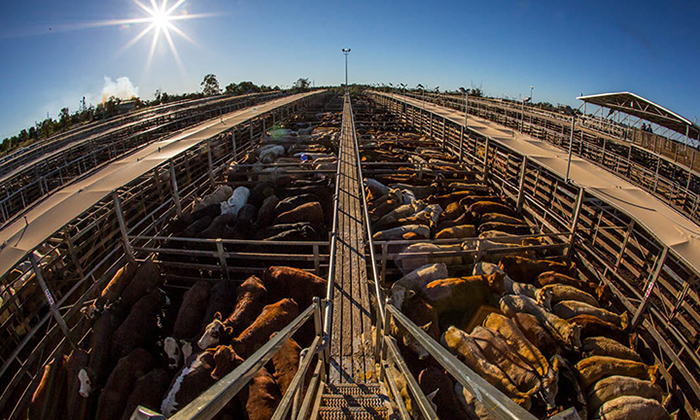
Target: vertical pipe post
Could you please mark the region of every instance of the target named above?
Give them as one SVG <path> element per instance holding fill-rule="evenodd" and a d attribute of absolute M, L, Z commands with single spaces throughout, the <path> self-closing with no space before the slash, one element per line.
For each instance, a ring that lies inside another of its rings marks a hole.
<path fill-rule="evenodd" d="M 617 270 L 623 258 L 625 250 L 630 238 L 633 231 L 634 225 L 634 220 L 631 220 L 628 225 L 628 227 L 619 252 L 615 265 L 615 270 Z"/>
<path fill-rule="evenodd" d="M 73 338 L 70 330 L 55 304 L 55 300 L 43 277 L 40 269 L 38 265 L 36 256 L 34 252 L 32 252 L 29 257 L 31 262 L 32 267 L 37 280 L 49 305 L 52 315 L 56 321 L 72 348 L 76 348 L 76 343 Z"/>
<path fill-rule="evenodd" d="M 523 155 L 523 158 L 520 176 L 519 185 L 519 189 L 517 199 L 517 207 L 516 209 L 517 213 L 521 213 L 525 197 L 524 188 L 526 176 L 526 169 L 528 162 L 528 157 Z"/>
<path fill-rule="evenodd" d="M 650 296 L 655 286 L 667 257 L 669 248 L 665 246 L 660 256 L 657 260 L 655 269 L 652 277 L 646 288 L 642 302 L 629 325 L 628 329 L 633 330 L 637 326 L 640 321 L 642 316 L 646 310 Z"/>
<path fill-rule="evenodd" d="M 175 203 L 176 209 L 176 213 L 178 217 L 182 215 L 182 209 L 180 200 L 179 195 L 178 185 L 177 183 L 175 170 L 173 161 L 171 158 L 169 168 L 171 180 L 173 191 L 173 198 Z"/>
<path fill-rule="evenodd" d="M 213 162 L 211 148 L 211 143 L 210 139 L 207 139 L 207 152 L 208 168 L 208 172 L 209 178 L 212 188 L 216 185 L 214 177 L 213 168 Z"/>
<path fill-rule="evenodd" d="M 233 148 L 232 153 L 234 160 L 237 160 L 238 156 L 237 155 L 236 133 L 236 129 L 234 128 L 231 129 L 232 139 L 232 146 Z"/>
<path fill-rule="evenodd" d="M 570 258 L 573 250 L 573 246 L 578 225 L 585 192 L 585 188 L 581 187 L 576 201 L 575 208 L 571 225 L 570 230 L 570 235 L 569 244 L 567 250 L 567 258 Z"/>
<path fill-rule="evenodd" d="M 484 145 L 484 153 L 483 164 L 484 168 L 483 177 L 484 181 L 486 181 L 488 177 L 488 162 L 489 142 L 489 137 L 486 137 Z"/>
<path fill-rule="evenodd" d="M 121 235 L 124 246 L 125 252 L 129 260 L 133 263 L 135 260 L 132 247 L 128 237 L 128 233 L 122 211 L 121 204 L 120 200 L 116 191 L 112 193 L 115 208 L 114 210 L 117 217 Z"/>

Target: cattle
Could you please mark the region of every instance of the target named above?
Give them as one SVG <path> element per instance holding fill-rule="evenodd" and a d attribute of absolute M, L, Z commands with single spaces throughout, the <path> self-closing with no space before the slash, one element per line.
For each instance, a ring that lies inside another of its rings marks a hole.
<path fill-rule="evenodd" d="M 238 288 L 236 294 L 236 301 L 233 312 L 223 321 L 221 313 L 216 313 L 214 319 L 206 328 L 198 342 L 198 346 L 202 349 L 213 347 L 220 343 L 226 343 L 230 342 L 230 338 L 234 337 L 250 325 L 261 312 L 267 300 L 267 291 L 259 278 L 255 276 L 251 276 L 242 284 Z"/>
<path fill-rule="evenodd" d="M 460 191 L 469 191 L 474 194 L 480 194 L 485 195 L 491 192 L 491 187 L 487 185 L 483 184 L 466 183 L 466 182 L 455 181 L 451 182 L 447 185 L 447 190 L 451 192 Z"/>
<path fill-rule="evenodd" d="M 474 340 L 481 350 L 482 354 L 492 363 L 500 367 L 510 380 L 516 385 L 517 389 L 529 397 L 539 391 L 540 381 L 535 369 L 528 364 L 515 353 L 511 349 L 504 337 L 496 331 L 478 326 L 469 335 Z"/>
<path fill-rule="evenodd" d="M 474 218 L 478 219 L 481 215 L 489 213 L 497 213 L 511 216 L 515 214 L 510 207 L 504 204 L 496 202 L 488 201 L 476 201 L 467 207 L 467 213 L 470 213 Z"/>
<path fill-rule="evenodd" d="M 393 188 L 397 188 L 403 190 L 409 190 L 414 194 L 415 198 L 419 200 L 423 200 L 434 194 L 438 192 L 438 185 L 435 183 L 425 186 L 419 186 L 397 183 L 399 184 L 391 184 L 390 187 Z"/>
<path fill-rule="evenodd" d="M 372 208 L 369 212 L 370 222 L 374 224 L 382 218 L 394 210 L 402 204 L 401 200 L 393 195 L 393 193 L 375 200 L 372 204 Z"/>
<path fill-rule="evenodd" d="M 461 406 L 468 415 L 470 419 L 487 420 L 496 420 L 496 418 L 492 416 L 490 410 L 485 407 L 480 401 L 459 382 L 455 382 L 454 391 Z"/>
<path fill-rule="evenodd" d="M 606 356 L 591 356 L 578 362 L 575 367 L 579 372 L 584 387 L 589 388 L 601 379 L 614 375 L 619 375 L 633 377 L 644 380 L 655 382 L 659 366 L 657 365 L 648 365 L 639 362 Z"/>
<path fill-rule="evenodd" d="M 452 227 L 456 226 L 473 224 L 474 220 L 470 213 L 465 213 L 455 219 L 445 219 L 441 220 L 437 223 L 436 230 L 439 231 Z"/>
<path fill-rule="evenodd" d="M 483 239 L 479 239 L 477 243 L 477 260 L 490 263 L 496 263 L 507 256 L 517 255 L 529 258 L 535 256 L 535 252 L 522 247 L 520 243 L 516 244 L 505 243 L 495 240 Z"/>
<path fill-rule="evenodd" d="M 233 193 L 233 188 L 227 185 L 220 185 L 216 190 L 211 193 L 206 195 L 201 199 L 196 200 L 193 209 L 194 213 L 211 205 L 218 205 L 222 202 L 227 200 Z"/>
<path fill-rule="evenodd" d="M 588 409 L 594 413 L 605 403 L 621 396 L 636 396 L 654 400 L 661 403 L 663 395 L 661 389 L 656 385 L 648 381 L 631 377 L 615 375 L 598 381 L 592 388 L 588 395 Z"/>
<path fill-rule="evenodd" d="M 65 395 L 65 391 L 66 373 L 64 367 L 65 355 L 58 355 L 45 366 L 39 383 L 32 396 L 28 411 L 27 419 L 32 420 L 39 420 L 55 418 L 60 418 L 63 412 L 64 406 L 63 396 Z"/>
<path fill-rule="evenodd" d="M 232 341 L 232 345 L 236 353 L 243 358 L 247 358 L 255 352 L 259 346 L 267 342 L 271 334 L 282 329 L 297 317 L 299 313 L 299 309 L 295 301 L 291 299 L 284 299 L 276 303 L 264 307 L 261 313 L 249 327 L 239 334 L 239 336 Z"/>
<path fill-rule="evenodd" d="M 551 297 L 552 304 L 556 304 L 559 302 L 567 300 L 572 300 L 582 302 L 596 307 L 600 306 L 599 301 L 589 294 L 575 287 L 562 284 L 550 284 L 542 287 L 540 290 L 546 291 Z"/>
<path fill-rule="evenodd" d="M 131 309 L 139 299 L 155 290 L 160 285 L 162 280 L 158 266 L 150 259 L 140 265 L 133 278 L 121 295 L 121 299 L 115 304 L 111 306 L 115 312 L 116 315 L 123 318 Z"/>
<path fill-rule="evenodd" d="M 312 202 L 308 203 L 302 204 L 295 208 L 284 213 L 279 214 L 274 220 L 273 224 L 295 223 L 303 221 L 311 223 L 323 223 L 324 217 L 323 208 L 319 202 Z"/>
<path fill-rule="evenodd" d="M 136 381 L 151 370 L 155 363 L 153 357 L 145 350 L 141 348 L 136 348 L 126 356 L 120 358 L 108 379 L 99 397 L 96 418 L 99 419 L 117 419 L 121 418 Z"/>
<path fill-rule="evenodd" d="M 580 337 L 580 328 L 576 325 L 572 324 L 539 306 L 534 300 L 526 296 L 520 295 L 506 295 L 501 298 L 500 303 L 501 310 L 507 317 L 512 317 L 519 312 L 524 312 L 535 316 L 537 319 L 557 340 L 568 348 L 579 349 L 581 344 Z"/>
<path fill-rule="evenodd" d="M 613 339 L 625 345 L 629 345 L 631 340 L 631 336 L 618 326 L 612 323 L 604 321 L 592 315 L 584 315 L 575 316 L 567 320 L 569 323 L 578 325 L 581 330 L 581 337 L 586 338 L 586 337 L 603 336 Z"/>
<path fill-rule="evenodd" d="M 275 235 L 262 238 L 265 241 L 271 242 L 288 241 L 315 241 L 320 240 L 320 231 L 308 224 L 302 224 L 302 226 L 284 231 Z M 281 245 L 276 249 L 285 249 Z"/>
<path fill-rule="evenodd" d="M 627 314 L 626 312 L 621 315 L 616 314 L 610 311 L 582 302 L 571 300 L 564 300 L 553 306 L 553 311 L 556 315 L 566 319 L 568 319 L 578 315 L 591 315 L 606 322 L 612 323 L 624 329 L 627 325 Z"/>
<path fill-rule="evenodd" d="M 516 225 L 524 225 L 525 221 L 521 218 L 517 217 L 514 217 L 498 213 L 488 213 L 481 215 L 480 220 L 481 224 L 488 223 L 502 223 Z"/>
<path fill-rule="evenodd" d="M 435 340 L 439 340 L 440 332 L 437 313 L 432 306 L 421 296 L 415 295 L 405 300 L 403 306 L 403 311 L 410 320 Z M 418 356 L 419 360 L 423 360 L 429 356 L 428 351 L 399 323 L 394 322 L 392 318 L 391 334 L 401 341 L 404 345 L 412 351 Z"/>
<path fill-rule="evenodd" d="M 380 182 L 374 179 L 370 178 L 366 178 L 364 181 L 365 186 L 369 190 L 371 197 L 381 197 L 387 195 L 389 192 L 389 188 Z"/>
<path fill-rule="evenodd" d="M 528 225 L 524 224 L 513 224 L 498 222 L 488 222 L 484 223 L 482 222 L 478 227 L 479 232 L 485 232 L 493 230 L 515 235 L 527 235 L 532 233 L 531 229 Z"/>
<path fill-rule="evenodd" d="M 433 281 L 421 289 L 421 294 L 435 309 L 441 319 L 449 312 L 458 313 L 462 319 L 469 319 L 477 308 L 488 301 L 489 291 L 483 276 L 465 277 L 441 279 Z"/>
<path fill-rule="evenodd" d="M 464 207 L 460 206 L 458 202 L 453 202 L 448 204 L 442 214 L 441 217 L 448 220 L 453 220 L 458 218 L 464 214 Z"/>
<path fill-rule="evenodd" d="M 535 369 L 540 376 L 546 376 L 549 370 L 549 364 L 547 360 L 536 346 L 528 340 L 524 333 L 518 327 L 514 321 L 498 313 L 492 313 L 485 318 L 483 325 L 487 328 L 497 331 L 503 336 L 514 352 Z"/>
<path fill-rule="evenodd" d="M 236 299 L 236 294 L 238 285 L 235 281 L 229 280 L 220 280 L 211 288 L 209 301 L 204 315 L 202 319 L 202 324 L 200 327 L 200 331 L 204 331 L 209 324 L 215 317 L 216 313 L 224 314 L 224 316 L 228 316 L 234 310 Z"/>
<path fill-rule="evenodd" d="M 124 413 L 123 411 L 122 420 L 129 420 L 135 410 L 139 405 L 155 411 L 159 410 L 162 399 L 170 384 L 170 376 L 165 369 L 159 368 L 151 371 L 137 380 L 129 397 L 126 403 Z"/>
<path fill-rule="evenodd" d="M 429 243 L 416 243 L 408 246 L 401 252 L 395 256 L 396 263 L 403 273 L 407 273 L 427 264 L 434 263 L 442 263 L 448 266 L 462 264 L 462 256 L 453 252 L 458 251 L 462 251 L 461 245 L 437 245 Z"/>
<path fill-rule="evenodd" d="M 277 214 L 275 211 L 276 206 L 279 204 L 280 200 L 276 195 L 271 195 L 264 200 L 261 206 L 257 217 L 256 224 L 259 228 L 266 227 L 272 223 Z"/>
<path fill-rule="evenodd" d="M 197 219 L 176 235 L 180 237 L 196 237 L 199 235 L 211 225 L 213 221 L 218 215 L 216 216 L 205 216 L 199 219 Z"/>
<path fill-rule="evenodd" d="M 401 309 L 404 301 L 409 291 L 418 292 L 425 286 L 432 281 L 439 279 L 448 277 L 448 271 L 446 265 L 442 263 L 436 263 L 432 264 L 427 264 L 414 270 L 397 281 L 393 283 L 388 293 L 393 305 Z"/>
<path fill-rule="evenodd" d="M 282 395 L 284 395 L 289 387 L 299 368 L 301 359 L 300 355 L 302 350 L 298 343 L 290 337 L 272 358 L 271 362 L 274 369 L 273 377 L 278 385 Z M 270 337 L 271 340 L 277 333 L 273 333 Z M 312 372 L 308 369 L 307 376 Z"/>
<path fill-rule="evenodd" d="M 275 215 L 279 215 L 295 209 L 303 204 L 316 202 L 320 202 L 319 196 L 312 194 L 302 194 L 300 195 L 291 196 L 281 200 L 276 206 L 274 212 Z"/>
<path fill-rule="evenodd" d="M 167 392 L 160 406 L 160 412 L 169 417 L 193 400 L 203 392 L 212 386 L 216 381 L 212 376 L 212 372 L 215 366 L 214 356 L 211 352 L 205 351 L 201 353 L 192 356 L 175 376 L 169 387 Z"/>
<path fill-rule="evenodd" d="M 376 229 L 380 229 L 384 226 L 394 223 L 401 219 L 412 215 L 422 210 L 426 207 L 425 203 L 421 201 L 417 201 L 411 204 L 406 204 L 399 206 L 384 216 L 375 223 L 374 228 Z"/>
<path fill-rule="evenodd" d="M 461 419 L 468 420 L 470 417 L 462 408 L 457 397 L 454 392 L 454 381 L 441 369 L 434 366 L 431 366 L 421 371 L 418 377 L 418 384 L 425 395 L 433 395 L 432 402 L 436 408 L 436 413 L 439 418 Z"/>
<path fill-rule="evenodd" d="M 272 375 L 263 367 L 252 379 L 248 385 L 247 390 L 242 397 L 249 420 L 266 420 L 272 417 L 281 399 L 281 394 L 279 388 Z"/>
<path fill-rule="evenodd" d="M 603 404 L 593 415 L 592 419 L 618 420 L 643 418 L 646 420 L 670 420 L 671 418 L 661 404 L 653 399 L 649 399 L 636 396 L 623 396 L 612 400 Z"/>
<path fill-rule="evenodd" d="M 533 315 L 526 313 L 516 313 L 512 319 L 518 328 L 532 344 L 542 351 L 544 355 L 549 357 L 561 353 L 561 347 L 559 343 L 549 331 L 543 327 L 539 320 Z"/>
<path fill-rule="evenodd" d="M 461 225 L 457 226 L 454 226 L 440 230 L 435 236 L 435 239 L 464 238 L 476 237 L 476 230 L 474 225 Z"/>
<path fill-rule="evenodd" d="M 439 204 L 442 208 L 446 208 L 450 203 L 457 202 L 466 197 L 473 194 L 469 191 L 457 191 L 442 195 L 435 195 L 428 198 L 428 204 Z"/>
<path fill-rule="evenodd" d="M 300 308 L 305 309 L 312 303 L 314 297 L 322 297 L 326 295 L 327 282 L 326 280 L 304 270 L 291 267 L 281 267 L 273 266 L 264 272 L 262 280 L 265 287 L 268 293 L 268 301 L 274 302 L 282 299 L 288 297 L 297 302 Z"/>
<path fill-rule="evenodd" d="M 502 274 L 503 275 L 492 275 L 485 278 L 487 281 L 489 288 L 500 296 L 507 295 L 523 295 L 535 300 L 538 304 L 547 309 L 551 309 L 551 297 L 547 291 L 537 288 L 530 284 L 515 282 L 506 275 Z"/>
<path fill-rule="evenodd" d="M 407 225 L 376 232 L 373 236 L 373 240 L 380 241 L 402 239 L 407 239 L 407 235 L 410 234 L 417 239 L 430 239 L 430 228 L 425 225 Z"/>
<path fill-rule="evenodd" d="M 258 208 L 251 204 L 246 204 L 240 211 L 235 226 L 235 233 L 234 237 L 244 239 L 251 236 L 255 230 L 255 223 L 257 219 L 258 212 Z"/>
<path fill-rule="evenodd" d="M 515 385 L 498 366 L 492 363 L 487 359 L 474 339 L 464 332 L 451 325 L 441 337 L 441 342 L 448 350 L 454 354 L 468 366 L 483 378 L 493 385 L 526 409 L 530 409 L 531 403 L 530 399 L 526 394 L 519 391 Z"/>
<path fill-rule="evenodd" d="M 132 263 L 127 263 L 119 269 L 102 291 L 100 295 L 95 301 L 91 307 L 85 312 L 89 319 L 93 319 L 97 314 L 102 312 L 106 306 L 118 300 L 137 272 L 137 266 Z"/>
<path fill-rule="evenodd" d="M 259 230 L 255 235 L 255 239 L 265 239 L 279 235 L 285 232 L 297 230 L 302 230 L 308 228 L 312 228 L 310 224 L 306 222 L 300 222 L 296 223 L 284 224 L 279 224 L 267 227 Z"/>
<path fill-rule="evenodd" d="M 535 260 L 518 256 L 506 256 L 499 261 L 499 266 L 512 278 L 518 281 L 533 284 L 536 280 L 539 274 L 546 271 L 554 271 L 563 274 L 569 274 L 574 268 L 574 263 L 569 264 L 548 260 Z"/>
<path fill-rule="evenodd" d="M 81 384 L 79 394 L 86 398 L 91 395 L 93 391 L 103 386 L 108 378 L 112 366 L 111 353 L 113 334 L 122 322 L 109 308 L 102 313 L 99 319 L 95 322 L 90 341 L 90 354 L 87 368 L 78 372 L 78 376 Z"/>
<path fill-rule="evenodd" d="M 232 196 L 225 201 L 221 202 L 221 215 L 231 215 L 237 217 L 239 212 L 242 207 L 246 205 L 251 194 L 249 189 L 243 186 L 239 186 L 234 190 Z"/>
<path fill-rule="evenodd" d="M 474 203 L 481 201 L 494 202 L 498 202 L 504 199 L 502 196 L 494 195 L 467 195 L 459 199 L 459 205 L 467 209 Z M 499 213 L 485 213 L 488 214 L 501 214 Z"/>
<path fill-rule="evenodd" d="M 84 350 L 76 347 L 67 358 L 65 358 L 63 366 L 64 366 L 66 378 L 66 397 L 65 402 L 66 406 L 65 417 L 72 419 L 80 419 L 87 417 L 88 401 L 81 392 L 82 386 L 82 382 L 80 378 L 80 372 L 86 369 L 90 359 L 90 355 Z"/>
<path fill-rule="evenodd" d="M 590 294 L 594 294 L 600 300 L 602 296 L 600 292 L 601 287 L 595 283 L 571 277 L 570 276 L 553 271 L 548 271 L 543 273 L 538 276 L 536 284 L 542 287 L 552 284 L 561 284 L 574 287 Z"/>
<path fill-rule="evenodd" d="M 146 345 L 149 338 L 154 337 L 159 329 L 158 322 L 158 317 L 167 299 L 161 291 L 156 290 L 142 298 L 134 305 L 127 318 L 121 324 L 114 333 L 112 338 L 111 357 L 116 359 L 124 357 L 128 355 L 137 348 Z"/>
<path fill-rule="evenodd" d="M 236 215 L 230 213 L 226 213 L 216 217 L 207 228 L 200 232 L 197 236 L 199 238 L 207 238 L 211 239 L 218 238 L 233 239 L 235 235 L 234 227 L 237 219 Z"/>
<path fill-rule="evenodd" d="M 164 351 L 168 359 L 168 368 L 175 369 L 180 366 L 180 362 L 187 359 L 192 352 L 192 346 L 191 341 L 197 336 L 200 331 L 208 302 L 211 289 L 211 284 L 206 280 L 200 280 L 184 293 L 183 300 L 177 315 L 173 329 L 172 335 L 164 339 Z"/>
<path fill-rule="evenodd" d="M 633 350 L 608 337 L 589 337 L 582 340 L 582 346 L 581 350 L 584 357 L 599 356 L 607 356 L 642 362 L 641 357 Z"/>

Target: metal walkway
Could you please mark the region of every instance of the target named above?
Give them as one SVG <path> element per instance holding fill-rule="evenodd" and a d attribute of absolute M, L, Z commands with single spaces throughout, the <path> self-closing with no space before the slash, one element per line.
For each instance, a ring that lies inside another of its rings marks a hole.
<path fill-rule="evenodd" d="M 330 354 L 330 383 L 362 383 L 377 378 L 371 373 L 374 365 L 372 348 L 370 303 L 364 245 L 365 237 L 361 196 L 362 180 L 358 179 L 358 164 L 355 146 L 355 131 L 349 97 L 345 97 L 339 158 L 339 173 L 337 239 L 335 250 L 335 264 L 332 330 Z"/>

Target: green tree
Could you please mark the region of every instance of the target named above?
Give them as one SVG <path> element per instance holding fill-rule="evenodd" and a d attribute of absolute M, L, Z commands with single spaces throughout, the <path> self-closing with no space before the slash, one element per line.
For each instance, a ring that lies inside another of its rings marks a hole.
<path fill-rule="evenodd" d="M 210 96 L 217 95 L 221 93 L 220 86 L 215 74 L 206 74 L 204 78 L 200 85 L 201 85 L 203 92 L 204 96 Z"/>
<path fill-rule="evenodd" d="M 300 78 L 292 85 L 292 90 L 296 92 L 302 92 L 308 90 L 309 86 L 310 86 L 310 82 L 308 78 Z"/>

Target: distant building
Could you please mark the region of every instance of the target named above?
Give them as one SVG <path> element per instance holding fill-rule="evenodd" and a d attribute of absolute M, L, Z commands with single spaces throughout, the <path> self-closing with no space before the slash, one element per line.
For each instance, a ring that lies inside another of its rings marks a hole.
<path fill-rule="evenodd" d="M 119 102 L 118 107 L 118 112 L 120 113 L 124 113 L 132 111 L 136 109 L 137 101 L 135 100 L 126 100 L 128 101 L 123 101 Z"/>

